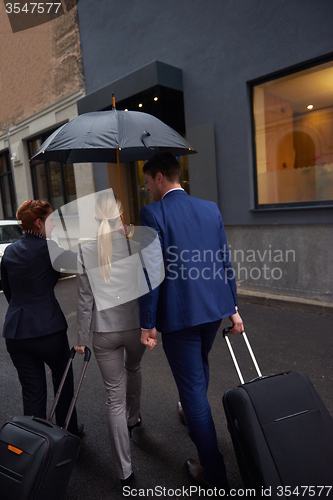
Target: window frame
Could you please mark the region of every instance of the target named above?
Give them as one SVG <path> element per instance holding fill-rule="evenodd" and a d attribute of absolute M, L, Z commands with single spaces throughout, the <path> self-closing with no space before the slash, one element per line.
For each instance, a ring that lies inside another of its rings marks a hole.
<path fill-rule="evenodd" d="M 15 215 L 18 207 L 17 204 L 17 200 L 15 188 L 14 183 L 14 178 L 12 168 L 12 162 L 9 155 L 9 148 L 0 152 L 0 157 L 5 157 L 6 167 L 7 167 L 6 172 L 0 174 L 0 192 L 4 219 L 9 220 L 15 220 L 16 216 Z M 12 215 L 8 215 L 6 208 L 4 192 L 5 192 L 3 179 L 8 178 L 10 202 L 12 210 Z"/>
<path fill-rule="evenodd" d="M 262 77 L 257 78 L 247 82 L 249 94 L 250 113 L 251 125 L 252 166 L 253 196 L 253 208 L 249 211 L 253 212 L 276 211 L 311 209 L 333 208 L 333 199 L 331 200 L 296 202 L 292 202 L 261 204 L 258 203 L 258 184 L 257 161 L 255 126 L 254 101 L 254 89 L 256 86 L 294 74 L 304 70 L 319 66 L 325 63 L 332 62 L 333 67 L 333 52 L 319 58 L 312 59 L 284 69 L 274 72 Z"/>
<path fill-rule="evenodd" d="M 65 169 L 68 165 L 57 162 L 37 160 L 42 163 L 45 175 L 46 184 L 47 200 L 52 206 L 51 185 L 50 173 L 51 167 L 51 163 L 56 163 L 61 166 L 60 170 L 61 180 L 62 193 L 64 200 L 63 206 L 69 203 L 74 200 L 69 200 L 66 184 L 66 176 Z M 27 147 L 30 158 L 31 156 L 31 150 L 30 143 L 35 140 L 41 139 L 41 144 L 56 130 L 62 125 L 60 125 L 55 128 L 45 132 L 37 134 L 27 139 Z M 30 164 L 30 169 L 31 179 L 32 183 L 33 195 L 35 199 L 41 199 L 37 192 L 38 188 L 36 168 L 32 161 Z M 76 200 L 77 198 L 77 191 L 76 193 Z M 76 191 L 76 184 L 75 189 Z"/>

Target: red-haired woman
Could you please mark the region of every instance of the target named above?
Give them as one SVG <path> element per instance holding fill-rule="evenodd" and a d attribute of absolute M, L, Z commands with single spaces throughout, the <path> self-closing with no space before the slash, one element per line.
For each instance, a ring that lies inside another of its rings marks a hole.
<path fill-rule="evenodd" d="M 59 271 L 61 267 L 76 268 L 77 254 L 62 249 L 54 242 L 45 240 L 50 237 L 54 225 L 52 209 L 50 203 L 40 200 L 28 200 L 21 205 L 16 214 L 24 233 L 21 239 L 6 248 L 1 263 L 1 276 L 4 293 L 9 304 L 2 333 L 6 341 L 7 349 L 16 368 L 22 388 L 24 415 L 31 415 L 46 419 L 47 389 L 45 370 L 45 362 L 51 370 L 54 389 L 56 393 L 69 357 L 69 347 L 67 335 L 67 322 L 54 293 L 54 288 L 60 275 Z M 63 427 L 73 393 L 73 374 L 70 370 L 62 392 L 56 412 L 56 423 Z M 82 435 L 84 426 L 78 426 L 75 409 L 68 430 L 77 435 Z"/>

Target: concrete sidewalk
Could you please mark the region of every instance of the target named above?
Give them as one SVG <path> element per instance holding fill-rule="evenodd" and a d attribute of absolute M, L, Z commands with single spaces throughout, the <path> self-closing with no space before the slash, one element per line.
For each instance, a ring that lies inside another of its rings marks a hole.
<path fill-rule="evenodd" d="M 152 352 L 146 351 L 143 361 L 142 427 L 133 431 L 132 445 L 132 461 L 136 479 L 133 485 L 133 497 L 172 499 L 181 498 L 201 498 L 186 475 L 184 464 L 187 458 L 196 458 L 196 451 L 176 413 L 177 391 L 159 339 L 158 345 Z M 287 308 L 250 303 L 243 297 L 239 306 L 248 335 L 263 375 L 289 370 L 302 371 L 307 373 L 333 416 L 333 316 Z M 105 412 L 105 395 L 102 380 L 95 360 L 92 356 L 77 405 L 79 417 L 85 426 L 86 435 L 64 500 L 118 500 L 129 497 L 129 490 L 122 491 L 119 481 L 116 477 L 108 442 Z M 225 458 L 231 487 L 242 493 L 243 487 L 229 434 L 227 428 L 221 399 L 224 392 L 239 383 L 232 361 L 220 331 L 213 346 L 210 358 L 211 373 L 209 396 L 220 446 Z M 0 424 L 22 411 L 20 388 L 15 371 L 2 341 L 0 353 L 1 371 L 1 395 Z M 69 326 L 70 344 L 76 344 L 76 279 L 58 282 L 56 290 L 59 301 L 66 315 Z M 255 378 L 255 372 L 241 337 L 231 338 L 246 381 Z M 76 375 L 81 367 L 82 358 L 78 356 L 74 359 Z M 6 306 L 3 293 L 0 297 L 0 311 L 4 313 Z M 228 320 L 224 320 L 223 325 L 228 326 Z"/>

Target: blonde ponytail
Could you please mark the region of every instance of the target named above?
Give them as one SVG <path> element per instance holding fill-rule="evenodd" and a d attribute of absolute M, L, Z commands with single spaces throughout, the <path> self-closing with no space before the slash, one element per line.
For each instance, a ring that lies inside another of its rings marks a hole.
<path fill-rule="evenodd" d="M 112 257 L 112 234 L 110 225 L 115 224 L 123 212 L 122 204 L 115 196 L 112 190 L 107 190 L 98 194 L 95 201 L 95 214 L 100 224 L 97 240 L 98 252 L 98 263 L 100 272 L 106 282 L 110 282 L 110 278 Z"/>

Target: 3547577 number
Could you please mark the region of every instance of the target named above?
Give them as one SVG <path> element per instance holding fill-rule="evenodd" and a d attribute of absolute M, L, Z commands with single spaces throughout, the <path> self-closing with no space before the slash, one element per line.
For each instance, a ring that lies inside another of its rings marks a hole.
<path fill-rule="evenodd" d="M 276 493 L 278 497 L 282 496 L 289 497 L 301 497 L 308 496 L 317 498 L 322 497 L 329 496 L 333 486 L 297 486 L 293 488 L 289 486 L 278 486 Z"/>
<path fill-rule="evenodd" d="M 6 3 L 6 13 L 9 14 L 16 13 L 14 14 L 24 13 L 28 14 L 29 13 L 34 13 L 44 14 L 42 13 L 48 14 L 52 12 L 57 13 L 62 3 L 26 3 L 21 7 L 20 3 L 14 2 L 16 3 Z"/>

